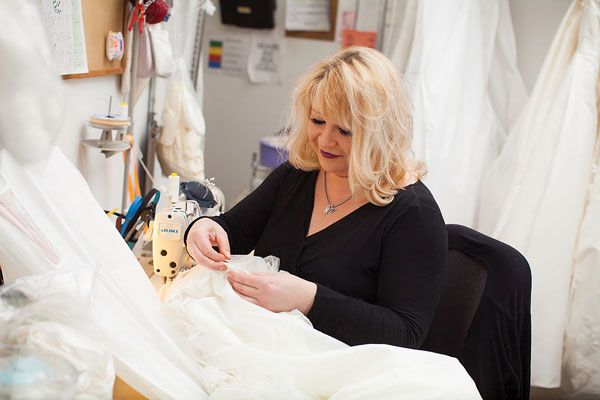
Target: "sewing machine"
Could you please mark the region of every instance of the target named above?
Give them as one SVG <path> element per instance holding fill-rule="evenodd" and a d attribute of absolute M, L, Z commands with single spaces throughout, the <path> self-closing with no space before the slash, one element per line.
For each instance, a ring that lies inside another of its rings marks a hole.
<path fill-rule="evenodd" d="M 169 176 L 168 195 L 168 200 L 169 204 L 162 210 L 156 214 L 153 224 L 152 235 L 152 249 L 153 269 L 155 274 L 163 276 L 164 282 L 168 278 L 174 278 L 179 271 L 191 268 L 194 264 L 194 260 L 188 255 L 184 242 L 184 234 L 186 229 L 192 221 L 200 216 L 200 208 L 197 202 L 193 200 L 179 200 L 179 177 L 176 173 Z"/>

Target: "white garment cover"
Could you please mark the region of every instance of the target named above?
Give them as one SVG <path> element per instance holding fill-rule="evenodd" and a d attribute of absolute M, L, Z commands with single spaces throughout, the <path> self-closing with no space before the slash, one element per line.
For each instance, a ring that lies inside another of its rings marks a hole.
<path fill-rule="evenodd" d="M 428 174 L 425 180 L 440 206 L 446 222 L 473 226 L 481 180 L 486 169 L 497 156 L 505 139 L 507 129 L 526 98 L 526 92 L 516 65 L 516 53 L 509 8 L 507 0 L 486 1 L 476 0 L 462 0 L 444 1 L 424 0 L 418 2 L 416 29 L 409 62 L 405 73 L 411 88 L 411 97 L 414 104 L 414 149 L 417 157 L 427 162 Z"/>
<path fill-rule="evenodd" d="M 487 180 L 482 192 L 482 200 L 479 216 L 479 229 L 515 247 L 525 255 L 531 266 L 533 279 L 532 294 L 532 385 L 544 387 L 558 387 L 560 383 L 563 346 L 569 289 L 577 236 L 580 227 L 592 165 L 593 150 L 597 135 L 597 91 L 600 47 L 598 3 L 592 0 L 575 0 L 569 9 L 554 40 L 530 99 L 511 132 L 502 153 L 487 174 Z M 579 237 L 584 251 L 588 237 Z"/>

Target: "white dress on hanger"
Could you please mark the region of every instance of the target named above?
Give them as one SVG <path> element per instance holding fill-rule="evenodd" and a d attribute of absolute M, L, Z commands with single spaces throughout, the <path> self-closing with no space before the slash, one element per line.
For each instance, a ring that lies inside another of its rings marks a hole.
<path fill-rule="evenodd" d="M 592 0 L 575 0 L 569 9 L 554 40 L 528 104 L 511 131 L 503 151 L 486 176 L 479 213 L 479 229 L 519 249 L 529 261 L 533 275 L 532 298 L 532 385 L 544 387 L 558 387 L 560 383 L 563 346 L 569 289 L 577 236 L 581 222 L 591 170 L 594 145 L 597 137 L 597 88 L 600 57 L 600 38 L 598 34 L 598 3 Z"/>
<path fill-rule="evenodd" d="M 416 29 L 409 62 L 405 72 L 411 88 L 411 95 L 414 105 L 414 147 L 417 157 L 427 162 L 428 174 L 425 181 L 440 205 L 446 222 L 473 226 L 481 180 L 484 172 L 499 153 L 506 136 L 506 130 L 527 95 L 516 65 L 516 53 L 508 4 L 506 0 L 483 2 L 478 0 L 456 1 L 439 1 L 423 0 L 418 3 Z"/>
<path fill-rule="evenodd" d="M 591 102 L 587 104 L 591 113 L 589 122 L 592 127 L 595 122 L 596 129 L 596 147 L 592 169 L 592 176 L 588 191 L 584 215 L 580 226 L 574 258 L 573 273 L 570 295 L 571 301 L 565 341 L 565 353 L 563 359 L 563 385 L 567 391 L 577 394 L 589 394 L 600 395 L 600 199 L 600 128 L 599 119 L 600 109 L 596 109 L 595 120 L 593 113 L 594 104 Z M 582 27 L 585 37 L 579 47 L 591 57 L 600 57 L 600 3 L 589 3 L 586 17 L 589 21 Z M 596 83 L 596 93 L 600 93 L 600 77 Z M 600 105 L 600 99 L 596 97 L 596 104 Z"/>

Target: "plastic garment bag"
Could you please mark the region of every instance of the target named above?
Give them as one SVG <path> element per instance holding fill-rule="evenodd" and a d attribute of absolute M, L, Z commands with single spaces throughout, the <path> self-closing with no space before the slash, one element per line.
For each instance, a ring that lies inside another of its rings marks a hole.
<path fill-rule="evenodd" d="M 93 277 L 90 270 L 74 269 L 70 270 L 64 269 L 21 278 L 11 285 L 0 288 L 0 346 L 4 363 L 0 362 L 0 397 L 4 399 L 46 398 L 93 399 L 112 399 L 115 376 L 112 356 L 105 345 L 102 333 L 89 325 L 89 302 L 93 292 Z M 24 254 L 23 261 L 29 261 Z"/>
<path fill-rule="evenodd" d="M 529 101 L 511 131 L 503 151 L 488 173 L 482 192 L 482 200 L 479 219 L 481 230 L 513 246 L 522 252 L 529 261 L 533 278 L 532 293 L 532 386 L 557 387 L 561 385 L 561 369 L 570 284 L 577 237 L 586 200 L 592 169 L 594 147 L 598 134 L 597 94 L 600 60 L 600 24 L 598 1 L 578 1 L 573 2 L 562 22 L 547 56 Z M 580 236 L 580 243 L 588 239 Z"/>
<path fill-rule="evenodd" d="M 90 324 L 102 333 L 108 348 L 112 350 L 117 374 L 143 395 L 155 399 L 206 398 L 199 377 L 199 367 L 186 353 L 182 339 L 169 329 L 171 319 L 163 311 L 158 297 L 138 262 L 93 197 L 83 177 L 58 149 L 54 148 L 48 160 L 25 168 L 17 163 L 13 157 L 5 151 L 0 151 L 0 179 L 3 183 L 4 193 L 11 192 L 11 198 L 17 199 L 31 220 L 61 258 L 57 264 L 49 262 L 42 248 L 35 245 L 8 220 L 0 217 L 0 261 L 8 284 L 19 277 L 61 269 L 75 265 L 84 270 L 95 269 L 95 289 L 89 305 Z"/>
<path fill-rule="evenodd" d="M 189 17 L 201 13 L 214 14 L 215 8 L 210 0 L 176 0 L 173 7 L 173 14 L 168 26 L 175 60 L 174 69 L 169 81 L 162 117 L 163 130 L 157 140 L 157 156 L 164 173 L 177 172 L 183 180 L 200 181 L 204 180 L 204 139 L 206 128 L 201 106 L 199 101 L 202 97 L 201 86 L 196 93 L 193 83 L 189 76 L 188 62 L 190 57 L 186 57 L 186 50 L 192 47 L 189 40 L 191 36 L 190 23 L 196 23 L 197 19 Z M 201 78 L 201 69 L 198 74 Z"/>
<path fill-rule="evenodd" d="M 181 57 L 176 64 L 176 69 L 171 80 L 166 97 L 165 107 L 162 115 L 163 121 L 163 128 L 161 134 L 157 140 L 157 155 L 163 171 L 168 172 L 177 172 L 183 180 L 200 181 L 204 180 L 204 158 L 202 141 L 205 133 L 205 124 L 201 109 L 194 97 L 191 82 L 187 74 L 187 69 Z"/>
<path fill-rule="evenodd" d="M 307 318 L 297 310 L 286 313 L 274 313 L 244 300 L 235 293 L 226 278 L 226 272 L 196 267 L 179 276 L 164 290 L 164 302 L 176 316 L 181 333 L 191 345 L 191 353 L 205 364 L 205 381 L 211 398 L 220 399 L 396 399 L 400 396 L 412 399 L 480 399 L 472 380 L 457 360 L 443 355 L 386 345 L 366 345 L 351 347 L 312 328 Z M 274 270 L 272 263 L 253 256 L 234 256 L 229 264 L 232 270 L 257 272 Z"/>
<path fill-rule="evenodd" d="M 506 129 L 526 99 L 526 92 L 516 66 L 516 53 L 508 0 L 484 1 L 477 0 L 455 1 L 440 1 L 424 0 L 418 2 L 415 31 L 409 61 L 405 71 L 414 105 L 414 148 L 416 155 L 427 163 L 428 171 L 425 181 L 439 204 L 446 222 L 474 226 L 481 181 L 486 170 L 497 157 L 506 137 Z"/>

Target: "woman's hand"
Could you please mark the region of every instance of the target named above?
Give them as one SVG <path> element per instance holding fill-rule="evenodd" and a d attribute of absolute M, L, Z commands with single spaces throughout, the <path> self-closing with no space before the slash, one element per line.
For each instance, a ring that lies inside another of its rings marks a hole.
<path fill-rule="evenodd" d="M 285 272 L 261 272 L 248 274 L 243 272 L 238 272 L 230 270 L 227 275 L 229 281 L 236 292 L 243 298 L 250 302 L 258 305 L 273 312 L 285 312 L 297 309 L 305 315 L 309 312 L 313 304 L 317 288 L 316 284 Z"/>
<path fill-rule="evenodd" d="M 186 245 L 188 252 L 199 265 L 215 270 L 225 270 L 227 268 L 223 262 L 231 258 L 229 242 L 227 234 L 219 224 L 206 217 L 195 222 L 188 233 Z M 214 250 L 212 246 L 218 246 L 219 252 Z"/>

